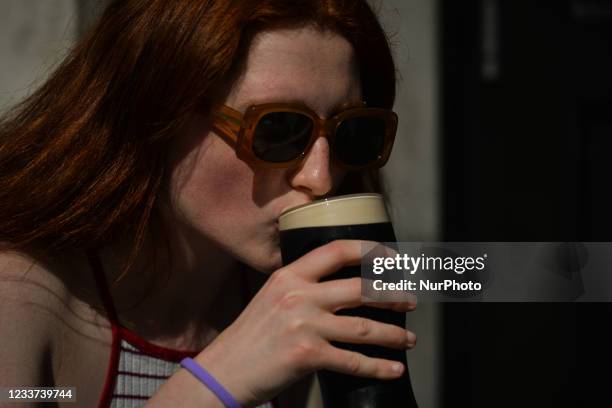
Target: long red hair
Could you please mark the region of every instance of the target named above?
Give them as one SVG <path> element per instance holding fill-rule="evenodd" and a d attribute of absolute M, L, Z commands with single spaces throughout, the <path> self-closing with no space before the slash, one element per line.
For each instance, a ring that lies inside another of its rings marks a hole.
<path fill-rule="evenodd" d="M 204 111 L 214 103 L 220 84 L 227 87 L 243 60 L 251 37 L 262 29 L 308 23 L 338 32 L 354 45 L 360 72 L 364 98 L 370 106 L 392 107 L 395 94 L 395 70 L 387 39 L 374 13 L 365 0 L 120 0 L 110 4 L 98 22 L 77 45 L 41 88 L 7 114 L 0 123 L 0 242 L 5 249 L 20 250 L 38 248 L 44 252 L 100 247 L 121 235 L 133 238 L 132 256 L 136 254 L 144 241 L 145 233 L 156 213 L 156 204 L 166 169 L 164 156 L 172 139 L 187 117 L 196 110 Z M 347 180 L 343 193 L 360 187 L 357 175 Z"/>

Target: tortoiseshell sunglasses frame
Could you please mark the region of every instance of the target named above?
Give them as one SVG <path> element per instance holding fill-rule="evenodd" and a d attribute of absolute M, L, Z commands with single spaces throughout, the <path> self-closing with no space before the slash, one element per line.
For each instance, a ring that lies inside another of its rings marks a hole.
<path fill-rule="evenodd" d="M 398 119 L 396 113 L 388 109 L 365 107 L 363 102 L 361 107 L 351 108 L 343 111 L 328 119 L 322 119 L 311 109 L 304 105 L 293 103 L 268 103 L 249 106 L 244 114 L 225 105 L 213 110 L 213 128 L 222 136 L 227 138 L 234 146 L 237 156 L 241 159 L 261 167 L 274 168 L 285 168 L 299 166 L 302 162 L 318 137 L 323 134 L 328 140 L 332 156 L 339 165 L 348 170 L 362 170 L 382 167 L 387 162 L 391 152 L 397 128 Z M 276 112 L 290 112 L 303 114 L 312 120 L 313 126 L 309 142 L 301 153 L 293 159 L 285 162 L 275 162 L 267 161 L 257 157 L 252 148 L 256 125 L 263 116 Z M 342 121 L 356 117 L 374 117 L 382 119 L 385 124 L 384 146 L 377 159 L 364 165 L 350 165 L 339 160 L 334 152 L 334 140 L 336 132 Z"/>

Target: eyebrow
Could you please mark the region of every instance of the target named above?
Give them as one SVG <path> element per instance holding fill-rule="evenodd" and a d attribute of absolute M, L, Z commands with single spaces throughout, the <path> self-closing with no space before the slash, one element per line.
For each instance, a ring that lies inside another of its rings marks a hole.
<path fill-rule="evenodd" d="M 269 98 L 271 99 L 257 100 L 259 99 L 251 100 L 247 101 L 241 108 L 242 112 L 243 111 L 250 106 L 254 105 L 258 105 L 266 103 L 290 103 L 295 104 L 302 105 L 316 111 L 315 109 L 308 104 L 302 99 L 294 98 Z M 346 101 L 338 103 L 332 106 L 329 112 L 329 117 L 333 117 L 339 113 L 352 108 L 362 107 L 366 102 L 362 100 L 357 101 Z"/>
<path fill-rule="evenodd" d="M 354 102 L 348 101 L 344 102 L 334 105 L 331 110 L 331 116 L 333 116 L 343 111 L 354 108 L 361 107 L 365 106 L 365 101 L 361 100 L 359 101 L 352 101 Z"/>

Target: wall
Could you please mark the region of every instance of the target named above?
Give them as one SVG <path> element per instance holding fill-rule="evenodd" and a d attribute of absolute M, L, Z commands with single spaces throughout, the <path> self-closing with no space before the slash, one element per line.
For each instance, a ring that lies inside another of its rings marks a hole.
<path fill-rule="evenodd" d="M 17 102 L 37 87 L 47 76 L 54 65 L 60 60 L 76 38 L 77 34 L 78 15 L 75 0 L 3 0 L 0 16 L 0 112 L 4 112 L 9 106 Z"/>
<path fill-rule="evenodd" d="M 438 67 L 436 23 L 437 0 L 385 0 L 371 2 L 378 10 L 385 28 L 390 34 L 399 76 L 398 91 L 395 109 L 399 117 L 398 131 L 392 155 L 384 171 L 386 186 L 390 194 L 390 211 L 399 241 L 434 241 L 440 238 L 439 214 L 440 198 L 438 143 Z M 408 362 L 415 394 L 421 408 L 439 407 L 440 341 L 440 305 L 421 302 L 415 311 L 407 315 L 407 327 L 418 335 L 417 348 L 408 351 Z"/>

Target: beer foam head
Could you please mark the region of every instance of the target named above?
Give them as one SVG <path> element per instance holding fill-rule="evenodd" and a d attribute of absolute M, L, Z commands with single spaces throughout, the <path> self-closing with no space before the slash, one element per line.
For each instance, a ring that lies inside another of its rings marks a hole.
<path fill-rule="evenodd" d="M 388 222 L 389 218 L 387 214 L 383 198 L 380 194 L 375 194 L 354 194 L 335 197 L 316 201 L 289 209 L 283 212 L 279 218 L 279 228 L 281 231 L 300 228 L 346 225 L 356 225 Z"/>

